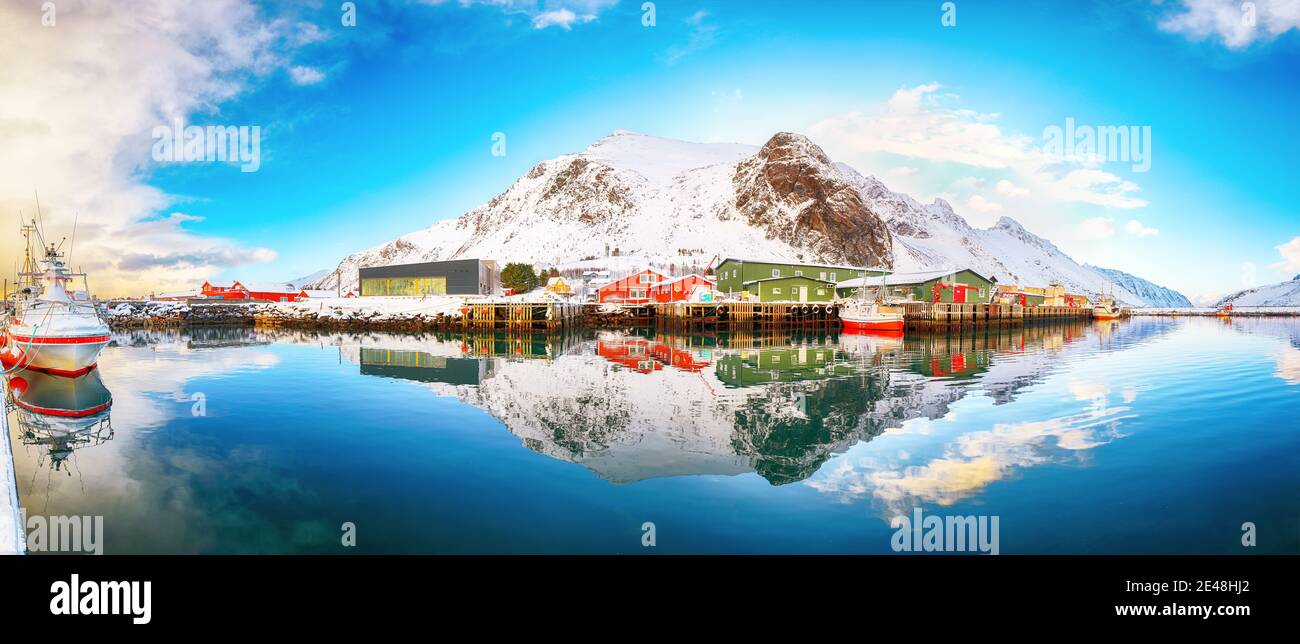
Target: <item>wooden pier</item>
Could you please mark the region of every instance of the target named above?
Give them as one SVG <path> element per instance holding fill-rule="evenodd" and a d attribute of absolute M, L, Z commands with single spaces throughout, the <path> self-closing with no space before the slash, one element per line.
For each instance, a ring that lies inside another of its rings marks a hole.
<path fill-rule="evenodd" d="M 581 322 L 583 311 L 583 304 L 556 302 L 467 302 L 461 310 L 462 315 L 461 322 L 465 329 L 502 329 L 552 331 L 567 329 L 577 325 Z"/>
<path fill-rule="evenodd" d="M 700 330 L 742 328 L 812 328 L 839 327 L 839 306 L 835 303 L 769 303 L 724 301 L 715 303 L 674 303 L 627 306 L 621 308 L 622 316 L 596 312 L 601 307 L 588 305 L 585 321 L 588 326 L 600 326 L 612 320 L 628 326 L 641 326 L 688 330 Z M 1011 304 L 977 304 L 909 302 L 897 305 L 904 309 L 906 328 L 918 330 L 941 330 L 1023 324 L 1050 321 L 1091 319 L 1091 309 L 1061 306 L 1024 307 Z"/>
<path fill-rule="evenodd" d="M 905 308 L 905 324 L 907 329 L 924 330 L 941 330 L 1022 324 L 1051 321 L 1074 320 L 1091 320 L 1091 308 L 1059 306 L 1038 306 L 1024 307 L 1012 304 L 909 303 L 901 305 Z"/>

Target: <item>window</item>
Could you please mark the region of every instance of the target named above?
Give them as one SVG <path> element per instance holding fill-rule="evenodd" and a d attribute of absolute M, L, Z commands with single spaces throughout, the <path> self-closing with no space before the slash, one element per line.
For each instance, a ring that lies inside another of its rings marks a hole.
<path fill-rule="evenodd" d="M 781 288 L 777 287 L 773 287 L 771 292 L 773 293 L 771 294 L 777 295 L 781 294 Z"/>
<path fill-rule="evenodd" d="M 819 279 L 824 280 L 828 277 L 825 271 L 821 271 L 819 274 Z"/>
<path fill-rule="evenodd" d="M 825 294 L 824 289 L 819 288 L 816 292 L 818 294 L 817 295 L 821 296 Z"/>
<path fill-rule="evenodd" d="M 446 295 L 446 277 L 432 277 L 430 278 L 366 278 L 361 280 L 361 296 L 403 296 Z"/>
<path fill-rule="evenodd" d="M 646 298 L 646 289 L 631 289 L 630 292 L 629 299 L 642 299 Z"/>
<path fill-rule="evenodd" d="M 772 269 L 772 277 L 780 277 L 780 269 Z"/>
<path fill-rule="evenodd" d="M 650 284 L 656 282 L 656 276 L 652 274 L 648 273 L 644 273 L 640 275 L 640 283 L 645 284 Z"/>
<path fill-rule="evenodd" d="M 804 276 L 803 275 L 803 271 L 801 270 L 796 270 L 795 272 L 795 276 L 798 277 Z"/>
<path fill-rule="evenodd" d="M 830 275 L 830 280 L 833 281 L 837 281 L 836 272 L 831 272 Z"/>

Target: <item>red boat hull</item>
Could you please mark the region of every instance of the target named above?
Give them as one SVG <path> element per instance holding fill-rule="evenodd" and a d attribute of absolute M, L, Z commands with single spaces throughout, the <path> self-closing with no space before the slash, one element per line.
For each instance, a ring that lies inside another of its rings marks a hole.
<path fill-rule="evenodd" d="M 904 330 L 904 320 L 896 320 L 872 322 L 857 321 L 846 319 L 842 319 L 843 325 L 846 330 L 859 331 L 876 331 L 895 332 Z"/>

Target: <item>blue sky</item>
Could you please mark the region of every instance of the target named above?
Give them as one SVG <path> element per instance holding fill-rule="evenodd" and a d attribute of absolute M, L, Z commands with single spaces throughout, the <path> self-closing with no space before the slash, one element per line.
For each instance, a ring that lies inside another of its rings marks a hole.
<path fill-rule="evenodd" d="M 655 2 L 655 26 L 643 26 L 642 2 L 612 0 L 373 2 L 357 1 L 356 27 L 341 26 L 339 3 L 253 5 L 249 15 L 271 26 L 293 24 L 293 33 L 265 45 L 266 58 L 212 77 L 235 86 L 213 85 L 184 111 L 191 124 L 260 124 L 262 163 L 253 174 L 225 164 L 157 164 L 138 158 L 129 177 L 162 194 L 156 216 L 186 213 L 174 227 L 194 239 L 272 251 L 251 255 L 234 251 L 202 267 L 215 278 L 284 279 L 331 267 L 344 255 L 459 214 L 491 198 L 538 161 L 581 149 L 618 128 L 690 140 L 762 143 L 778 130 L 806 132 L 832 156 L 924 201 L 942 196 L 975 225 L 990 225 L 1001 215 L 1013 216 L 1081 261 L 1126 270 L 1194 296 L 1206 297 L 1300 274 L 1300 227 L 1297 206 L 1295 105 L 1300 104 L 1300 38 L 1285 5 L 1261 1 L 1257 26 L 1244 32 L 1223 16 L 1236 5 L 1212 0 L 1057 3 L 956 2 L 956 26 L 944 27 L 942 2 Z M 1151 126 L 1151 168 L 1134 173 L 1129 163 L 1102 162 L 1070 178 L 1038 156 L 1046 126 L 1063 126 L 1068 117 L 1080 124 Z M 150 128 L 143 128 L 122 147 L 148 150 Z M 507 156 L 491 155 L 493 133 L 506 133 Z"/>

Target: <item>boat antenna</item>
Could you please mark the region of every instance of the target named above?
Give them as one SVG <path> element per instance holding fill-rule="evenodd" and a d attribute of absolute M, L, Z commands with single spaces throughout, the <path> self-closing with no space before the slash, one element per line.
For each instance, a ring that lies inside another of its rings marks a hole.
<path fill-rule="evenodd" d="M 41 231 L 42 240 L 43 242 L 43 217 L 40 206 L 39 201 L 39 195 L 38 191 L 34 188 L 35 199 Z"/>
<path fill-rule="evenodd" d="M 75 245 L 75 240 L 79 215 L 79 210 L 74 215 L 74 225 L 72 233 L 72 238 L 69 244 L 69 249 L 67 256 L 68 265 L 71 266 L 72 252 Z"/>

